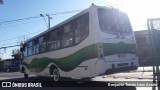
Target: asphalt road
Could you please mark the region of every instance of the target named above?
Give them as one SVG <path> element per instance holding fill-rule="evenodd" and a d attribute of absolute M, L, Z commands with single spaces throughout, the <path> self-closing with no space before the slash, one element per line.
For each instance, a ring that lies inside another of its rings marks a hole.
<path fill-rule="evenodd" d="M 122 80 L 122 79 L 126 81 L 129 80 L 148 80 L 146 81 L 154 79 L 153 78 L 153 76 L 152 67 L 148 67 L 142 68 L 144 67 L 139 67 L 137 71 L 132 71 L 128 72 L 118 73 L 110 74 L 96 77 L 91 80 L 92 81 L 114 81 L 115 78 L 118 82 L 118 80 Z M 18 79 L 22 80 L 23 78 L 23 73 L 17 72 L 0 72 L 0 81 L 3 80 L 13 80 L 11 79 L 16 80 L 20 80 Z M 52 79 L 51 78 L 43 77 L 36 78 L 34 75 L 30 75 L 28 79 L 26 80 L 31 80 L 35 81 L 33 80 L 48 81 L 52 81 Z"/>
<path fill-rule="evenodd" d="M 90 89 L 95 90 L 107 90 L 105 89 L 114 90 L 145 90 L 153 90 L 153 88 L 151 87 L 139 87 L 135 86 L 129 87 L 113 87 L 115 86 L 110 87 L 106 87 L 104 86 L 109 84 L 107 83 L 117 83 L 118 80 L 118 83 L 124 83 L 128 81 L 136 81 L 134 82 L 141 81 L 152 81 L 153 77 L 152 70 L 152 68 L 144 68 L 140 67 L 137 71 L 127 72 L 112 74 L 100 76 L 96 77 L 90 80 L 94 82 L 96 81 L 96 83 L 90 83 L 85 81 L 71 80 L 75 82 L 71 83 L 72 84 L 76 84 L 81 86 L 76 87 L 73 85 L 75 87 L 69 87 L 65 84 L 69 84 L 67 83 L 69 82 L 61 83 L 62 86 L 66 86 L 65 87 L 57 86 L 55 86 L 51 88 L 46 88 L 48 89 L 52 89 L 57 90 L 68 89 L 70 90 L 75 89 L 79 90 L 80 89 L 86 90 Z M 48 81 L 48 83 L 52 83 L 52 78 L 48 77 L 35 77 L 34 75 L 30 76 L 29 77 L 28 79 L 24 79 L 23 76 L 23 74 L 19 72 L 8 72 L 10 73 L 4 72 L 0 72 L 0 81 L 18 81 L 24 82 L 29 81 L 37 81 L 44 82 Z M 87 85 L 90 87 L 82 87 L 86 85 Z M 42 88 L 37 88 L 35 89 L 39 90 Z M 72 79 L 65 79 L 67 81 Z M 6 89 L 4 88 L 0 88 L 0 90 L 2 89 Z M 90 86 L 89 85 L 89 84 L 93 84 Z M 19 89 L 21 90 L 21 88 L 18 88 Z M 101 86 L 103 87 L 100 87 Z M 17 90 L 17 88 L 16 89 Z"/>
<path fill-rule="evenodd" d="M 89 83 L 85 81 L 82 82 L 81 81 L 76 81 L 77 82 L 73 81 L 73 82 L 71 82 L 71 84 L 68 84 L 72 86 L 68 86 L 63 84 L 64 84 L 70 83 L 70 82 L 61 82 L 61 84 L 62 86 L 58 86 L 57 85 L 52 87 L 43 87 L 43 88 L 29 88 L 29 90 L 33 90 L 34 89 L 34 90 L 42 90 L 42 89 L 44 90 L 44 89 L 47 89 L 47 90 L 53 90 L 54 89 L 54 90 L 136 90 L 136 87 L 105 87 L 105 84 L 107 85 L 108 84 L 107 82 L 97 82 L 97 83 L 94 83 L 94 85 L 91 85 L 92 87 L 89 86 L 89 87 L 87 87 L 85 85 L 87 85 Z M 35 77 L 35 76 L 31 76 L 28 79 L 25 79 L 23 78 L 23 74 L 20 74 L 19 72 L 12 72 L 12 73 L 3 73 L 3 74 L 1 73 L 0 76 L 3 76 L 3 77 L 0 77 L 1 80 L 3 82 L 4 81 L 4 82 L 8 82 L 8 81 L 11 82 L 14 81 L 15 82 L 17 81 L 19 82 L 20 81 L 20 82 L 23 82 L 23 81 L 26 82 L 29 81 L 30 82 L 30 81 L 40 81 L 45 83 L 52 83 L 52 84 L 55 84 L 54 82 L 49 82 L 52 81 L 52 78 L 49 78 L 49 77 Z M 16 89 L 15 90 L 22 90 L 23 89 L 23 90 L 28 90 L 28 88 L 22 88 L 20 87 L 20 88 L 12 88 L 12 90 Z M 6 90 L 6 89 L 8 90 L 8 88 L 0 88 L 0 90 L 4 89 L 3 90 Z M 80 86 L 75 86 L 75 83 L 76 85 L 80 85 Z M 99 85 L 103 85 L 102 87 L 100 86 Z M 74 84 L 73 86 L 71 84 Z M 98 85 L 98 84 L 100 84 Z M 81 86 L 81 85 L 83 85 Z M 13 75 L 13 76 L 12 75 Z M 47 82 L 46 81 L 47 81 Z M 98 86 L 97 86 L 98 85 Z"/>

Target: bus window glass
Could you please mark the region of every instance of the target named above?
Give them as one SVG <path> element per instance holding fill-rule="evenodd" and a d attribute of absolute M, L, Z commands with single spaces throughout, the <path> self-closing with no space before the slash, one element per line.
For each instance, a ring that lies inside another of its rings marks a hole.
<path fill-rule="evenodd" d="M 118 34 L 118 32 L 116 31 L 118 31 L 116 22 L 113 11 L 112 9 L 100 9 L 102 8 L 98 9 L 99 24 L 101 30 L 104 32 L 112 34 Z"/>
<path fill-rule="evenodd" d="M 24 57 L 27 57 L 28 55 L 28 51 L 27 47 L 28 49 L 27 44 L 24 46 L 25 50 L 23 53 L 24 53 Z"/>
<path fill-rule="evenodd" d="M 118 35 L 119 33 L 124 35 L 128 35 L 128 34 L 132 33 L 132 31 L 131 24 L 130 24 L 128 16 L 124 13 L 119 11 L 120 10 L 114 9 L 105 9 L 99 8 L 98 11 L 99 23 L 100 29 L 104 32 L 111 34 L 115 34 Z"/>
<path fill-rule="evenodd" d="M 37 44 L 36 47 L 36 54 L 39 54 L 39 44 Z"/>
<path fill-rule="evenodd" d="M 116 19 L 117 19 L 117 22 L 119 30 L 120 33 L 125 35 L 133 32 L 132 31 L 132 30 L 130 22 L 128 17 L 127 14 L 124 13 L 119 11 L 120 10 L 114 10 Z"/>
<path fill-rule="evenodd" d="M 77 28 L 75 31 L 75 42 L 76 44 L 83 40 L 88 34 L 88 26 L 85 26 L 81 28 Z"/>
<path fill-rule="evenodd" d="M 73 30 L 71 30 L 70 24 L 66 25 L 64 27 L 64 32 L 62 38 L 62 47 L 68 47 L 73 45 Z"/>
<path fill-rule="evenodd" d="M 61 33 L 58 31 L 53 31 L 49 33 L 48 36 L 47 48 L 49 48 L 47 50 L 49 51 L 57 49 L 61 48 L 60 47 Z"/>
<path fill-rule="evenodd" d="M 64 27 L 64 33 L 66 33 L 70 31 L 71 31 L 71 29 L 70 24 L 66 25 Z"/>
<path fill-rule="evenodd" d="M 38 44 L 39 49 L 39 53 L 47 52 L 46 51 L 46 40 L 45 36 L 41 36 L 41 38 L 40 36 L 38 40 L 39 46 Z"/>
<path fill-rule="evenodd" d="M 76 44 L 80 42 L 81 40 L 81 33 L 79 29 L 76 29 L 75 32 L 75 42 Z"/>
<path fill-rule="evenodd" d="M 32 46 L 33 44 L 31 40 L 28 44 L 28 54 L 29 56 L 32 55 Z"/>
<path fill-rule="evenodd" d="M 75 42 L 76 44 L 83 40 L 86 36 L 87 38 L 89 27 L 89 17 L 88 12 L 86 15 L 85 13 L 82 17 L 78 18 L 77 23 L 77 27 L 75 31 Z"/>
<path fill-rule="evenodd" d="M 36 52 L 36 48 L 37 44 L 35 40 L 31 41 L 28 43 L 28 53 L 29 57 L 31 55 L 38 54 Z"/>
<path fill-rule="evenodd" d="M 73 31 L 66 33 L 63 34 L 62 41 L 62 47 L 68 47 L 73 45 Z"/>
<path fill-rule="evenodd" d="M 124 17 L 123 23 L 124 29 L 124 31 L 127 33 L 132 33 L 132 29 L 131 24 L 127 15 L 125 13 L 123 17 Z"/>
<path fill-rule="evenodd" d="M 38 48 L 38 42 L 36 38 L 33 42 L 33 54 L 38 54 L 38 50 L 37 52 Z"/>
<path fill-rule="evenodd" d="M 82 27 L 84 24 L 84 20 L 85 22 L 84 18 L 79 18 L 81 19 L 77 20 L 77 28 Z"/>

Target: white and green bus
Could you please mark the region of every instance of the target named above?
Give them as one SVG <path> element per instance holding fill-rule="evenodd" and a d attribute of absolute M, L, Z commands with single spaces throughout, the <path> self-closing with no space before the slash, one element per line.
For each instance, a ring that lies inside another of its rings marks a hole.
<path fill-rule="evenodd" d="M 53 77 L 53 81 L 59 81 L 60 77 L 81 78 L 91 78 L 96 76 L 105 74 L 106 71 L 124 68 L 134 70 L 132 69 L 137 69 L 138 65 L 138 59 L 135 53 L 136 42 L 135 39 L 128 16 L 125 13 L 113 8 L 109 7 L 105 7 L 93 5 L 72 17 L 44 32 L 26 41 L 23 46 L 23 59 L 20 67 L 23 74 L 24 72 L 24 77 L 27 78 L 29 74 L 34 74 L 38 76 L 49 76 Z"/>

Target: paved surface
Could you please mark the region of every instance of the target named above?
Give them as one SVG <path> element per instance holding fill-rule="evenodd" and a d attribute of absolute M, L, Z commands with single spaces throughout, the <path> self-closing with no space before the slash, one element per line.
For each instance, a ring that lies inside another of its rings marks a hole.
<path fill-rule="evenodd" d="M 0 80 L 5 80 L 19 78 L 23 78 L 23 74 L 19 72 L 0 72 Z"/>
<path fill-rule="evenodd" d="M 145 81 L 151 81 L 152 83 L 153 79 L 153 76 L 152 67 L 144 67 L 146 68 L 141 67 L 139 68 L 137 69 L 139 70 L 134 71 L 119 73 L 118 73 L 107 75 L 100 76 L 93 78 L 93 81 L 100 81 L 113 82 L 117 83 L 117 81 L 120 83 L 124 83 L 128 81 L 128 82 L 130 81 L 134 82 L 135 80 L 135 84 L 138 80 L 138 82 Z M 136 90 L 154 90 L 153 87 L 136 87 Z M 156 86 L 156 90 L 158 90 L 157 88 Z"/>
<path fill-rule="evenodd" d="M 154 79 L 153 78 L 153 76 L 152 67 L 145 67 L 143 71 L 143 69 L 141 66 L 137 71 L 133 71 L 129 72 L 118 73 L 107 75 L 99 76 L 95 78 L 92 79 L 92 81 L 116 81 L 114 80 L 118 81 L 124 79 L 124 81 L 133 80 L 148 80 L 146 81 Z M 10 73 L 6 72 L 0 72 L 0 80 L 4 80 L 18 78 L 23 78 L 23 74 L 19 72 L 8 72 Z"/>
<path fill-rule="evenodd" d="M 143 81 L 141 80 L 148 81 L 152 81 L 153 80 L 153 76 L 152 67 L 139 67 L 138 70 L 128 72 L 118 73 L 111 74 L 107 75 L 100 76 L 93 78 L 93 80 L 98 81 Z"/>
<path fill-rule="evenodd" d="M 137 71 L 133 71 L 120 73 L 113 74 L 100 76 L 94 78 L 90 81 L 96 81 L 105 82 L 109 83 L 107 82 L 123 81 L 121 82 L 128 81 L 152 81 L 153 77 L 152 67 L 144 67 L 146 68 L 140 67 Z M 10 82 L 10 80 L 15 81 L 24 81 L 23 76 L 23 74 L 19 72 L 8 72 L 10 73 L 4 72 L 0 72 L 0 80 L 3 81 L 9 80 Z M 30 81 L 51 81 L 51 78 L 46 78 L 48 77 L 37 78 L 32 75 L 33 76 L 29 76 L 31 77 L 26 80 Z M 136 89 L 133 88 L 131 89 L 128 90 L 152 90 L 152 87 L 136 87 Z M 113 89 L 116 90 L 118 89 Z"/>
<path fill-rule="evenodd" d="M 140 67 L 136 70 L 142 72 L 152 72 L 153 70 L 153 68 L 151 67 Z"/>

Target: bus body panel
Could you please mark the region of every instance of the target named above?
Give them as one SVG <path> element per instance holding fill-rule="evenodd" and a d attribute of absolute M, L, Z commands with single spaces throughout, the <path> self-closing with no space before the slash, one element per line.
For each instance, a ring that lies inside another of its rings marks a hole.
<path fill-rule="evenodd" d="M 126 28 L 130 31 L 119 31 L 123 29 L 118 29 L 117 25 L 117 18 L 113 18 L 116 22 L 115 21 L 113 25 L 116 24 L 115 27 L 117 28 L 117 32 L 115 28 L 111 27 L 113 29 L 107 29 L 110 31 L 107 31 L 105 26 L 102 27 L 101 24 L 106 23 L 107 20 L 102 22 L 100 22 L 100 17 L 98 16 L 99 19 L 97 20 L 99 20 L 97 24 L 98 24 L 98 30 L 97 28 L 98 33 L 97 33 L 100 37 L 98 38 L 100 38 L 99 42 L 103 44 L 103 51 L 102 49 L 103 54 L 103 58 L 101 60 L 105 61 L 103 62 L 105 63 L 101 63 L 100 68 L 104 68 L 103 65 L 106 66 L 107 70 L 118 68 L 127 67 L 139 67 L 138 58 L 135 53 L 136 42 L 135 37 L 130 24 L 129 19 L 127 22 L 127 19 L 126 20 L 127 23 L 125 28 Z M 128 16 L 124 14 L 122 12 L 122 15 L 124 15 L 124 18 L 129 18 L 128 17 Z M 100 13 L 101 16 L 102 15 L 104 13 Z M 112 23 L 112 21 L 111 21 L 107 23 Z M 106 8 L 101 8 L 102 10 Z M 99 15 L 98 9 L 97 11 L 98 14 Z M 112 17 L 108 17 L 109 19 Z M 107 14 L 106 12 L 104 15 Z M 114 16 L 114 15 L 115 14 L 111 15 Z M 102 20 L 104 20 L 103 18 Z M 113 12 L 114 14 L 114 11 Z M 102 30 L 103 29 L 105 30 Z"/>

